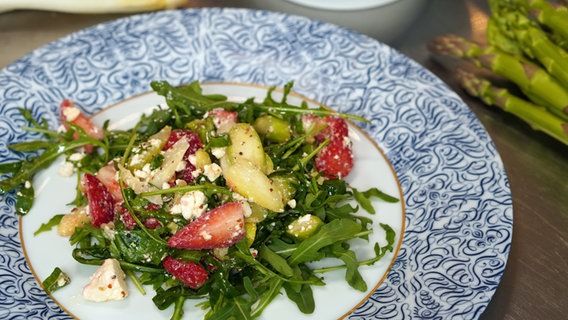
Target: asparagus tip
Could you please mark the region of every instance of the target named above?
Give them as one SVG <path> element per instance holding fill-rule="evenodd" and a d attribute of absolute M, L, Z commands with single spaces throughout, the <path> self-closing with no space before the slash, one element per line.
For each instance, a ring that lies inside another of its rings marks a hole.
<path fill-rule="evenodd" d="M 458 36 L 451 34 L 438 36 L 432 39 L 427 45 L 427 49 L 431 52 L 437 54 L 454 57 L 461 57 L 465 56 L 466 52 L 464 49 L 466 47 L 467 40 Z"/>

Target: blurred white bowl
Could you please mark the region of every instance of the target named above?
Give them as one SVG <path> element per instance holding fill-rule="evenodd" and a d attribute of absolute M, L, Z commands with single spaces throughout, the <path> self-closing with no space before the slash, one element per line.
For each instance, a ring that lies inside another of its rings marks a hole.
<path fill-rule="evenodd" d="M 303 16 L 322 21 L 333 23 L 370 36 L 382 42 L 389 44 L 395 44 L 397 39 L 409 28 L 423 10 L 429 0 L 253 0 L 255 7 L 268 10 L 284 12 Z"/>

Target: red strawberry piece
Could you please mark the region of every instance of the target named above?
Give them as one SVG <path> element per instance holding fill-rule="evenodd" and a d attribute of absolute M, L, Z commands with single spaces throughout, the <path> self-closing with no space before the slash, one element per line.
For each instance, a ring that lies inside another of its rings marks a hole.
<path fill-rule="evenodd" d="M 168 241 L 169 246 L 182 249 L 207 249 L 228 247 L 240 241 L 245 235 L 243 208 L 241 203 L 237 202 L 230 202 L 217 207 L 203 214 L 174 234 Z"/>
<path fill-rule="evenodd" d="M 322 118 L 322 122 L 326 125 L 326 128 L 319 133 L 324 137 L 322 141 L 328 138 L 342 140 L 343 138 L 348 136 L 348 127 L 347 123 L 344 118 L 339 117 L 335 116 L 326 116 Z"/>
<path fill-rule="evenodd" d="M 105 186 L 111 194 L 115 202 L 122 202 L 123 200 L 120 185 L 117 179 L 117 171 L 112 162 L 101 168 L 97 172 L 96 176 Z"/>
<path fill-rule="evenodd" d="M 103 130 L 99 127 L 93 124 L 87 116 L 69 100 L 65 99 L 60 105 L 59 112 L 60 120 L 66 130 L 70 129 L 69 123 L 73 123 L 81 128 L 90 136 L 100 141 L 103 137 Z M 93 151 L 93 146 L 89 145 L 84 147 L 84 151 L 89 153 Z M 79 135 L 78 133 L 74 133 L 74 139 L 78 139 Z"/>
<path fill-rule="evenodd" d="M 131 230 L 135 228 L 137 224 L 129 210 L 122 203 L 118 203 L 115 207 L 115 211 L 119 214 L 120 219 L 128 230 Z M 162 226 L 162 224 L 157 218 L 149 217 L 143 222 L 144 226 L 150 229 L 155 229 Z M 148 209 L 151 208 L 160 208 L 160 206 L 155 204 L 150 203 L 150 204 L 146 206 L 146 209 L 151 210 L 158 210 L 156 209 Z M 137 216 L 138 218 L 138 213 Z"/>
<path fill-rule="evenodd" d="M 115 211 L 116 212 L 120 215 L 119 216 L 120 220 L 122 221 L 125 227 L 129 230 L 131 230 L 135 228 L 137 224 L 136 223 L 129 210 L 125 207 L 124 207 L 123 203 L 116 204 Z"/>
<path fill-rule="evenodd" d="M 166 256 L 166 257 L 162 262 L 164 269 L 173 276 L 181 281 L 186 285 L 193 289 L 196 289 L 202 286 L 208 278 L 208 274 L 206 270 L 199 264 L 194 262 L 181 260 L 182 259 L 175 259 L 170 256 Z"/>
<path fill-rule="evenodd" d="M 333 139 L 316 155 L 315 164 L 317 170 L 322 173 L 325 177 L 333 179 L 338 178 L 343 178 L 347 176 L 353 167 L 353 155 L 350 142 L 345 138 L 341 140 Z"/>
<path fill-rule="evenodd" d="M 162 224 L 157 218 L 149 217 L 151 218 L 147 218 L 144 222 L 144 226 L 148 228 L 149 229 L 154 229 L 158 228 L 162 226 Z"/>
<path fill-rule="evenodd" d="M 314 136 L 317 143 L 320 143 L 327 139 L 336 140 L 342 140 L 343 138 L 348 136 L 348 127 L 347 122 L 343 118 L 336 116 L 328 116 L 320 117 L 316 115 L 311 114 L 307 114 L 302 116 L 302 125 L 305 131 L 312 129 L 318 131 Z"/>
<path fill-rule="evenodd" d="M 168 140 L 164 146 L 163 150 L 167 150 L 171 148 L 176 142 L 183 138 L 188 139 L 189 147 L 184 155 L 185 168 L 176 174 L 176 178 L 183 180 L 189 183 L 195 180 L 195 178 L 192 173 L 196 170 L 195 166 L 189 162 L 188 158 L 190 155 L 194 155 L 196 151 L 203 148 L 203 144 L 198 134 L 193 131 L 185 129 L 174 129 L 171 133 Z"/>
<path fill-rule="evenodd" d="M 99 228 L 101 224 L 110 222 L 114 220 L 114 208 L 115 204 L 112 195 L 100 180 L 92 174 L 86 173 L 83 177 L 82 182 L 88 202 L 90 216 L 91 216 L 91 224 Z"/>
<path fill-rule="evenodd" d="M 195 154 L 195 152 L 203 147 L 202 142 L 198 134 L 191 130 L 185 129 L 175 129 L 172 130 L 168 139 L 163 149 L 163 150 L 167 150 L 171 148 L 174 144 L 182 138 L 186 138 L 189 144 L 189 147 L 185 154 L 186 158 L 189 155 Z"/>
<path fill-rule="evenodd" d="M 214 124 L 217 129 L 218 133 L 225 133 L 229 131 L 238 121 L 238 113 L 234 111 L 229 111 L 224 109 L 218 108 L 219 109 L 214 109 L 209 112 L 209 114 L 213 119 Z"/>

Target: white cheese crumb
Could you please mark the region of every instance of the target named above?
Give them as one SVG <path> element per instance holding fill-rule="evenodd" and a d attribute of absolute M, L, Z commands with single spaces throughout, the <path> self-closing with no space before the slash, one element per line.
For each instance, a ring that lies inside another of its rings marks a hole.
<path fill-rule="evenodd" d="M 196 166 L 197 160 L 197 158 L 195 154 L 194 154 L 187 156 L 187 160 L 193 165 Z"/>
<path fill-rule="evenodd" d="M 241 203 L 243 210 L 243 214 L 245 218 L 250 217 L 252 214 L 252 210 L 248 202 L 244 201 L 241 201 Z"/>
<path fill-rule="evenodd" d="M 85 299 L 97 302 L 102 302 L 112 300 L 121 300 L 127 297 L 128 293 L 127 283 L 125 281 L 125 275 L 120 266 L 118 260 L 114 259 L 106 259 L 103 263 L 90 278 L 90 282 L 83 288 L 82 294 Z"/>
<path fill-rule="evenodd" d="M 212 237 L 207 231 L 203 230 L 199 235 L 205 240 L 210 240 Z"/>
<path fill-rule="evenodd" d="M 233 198 L 238 201 L 247 201 L 247 198 L 246 198 L 240 194 L 236 192 L 233 192 L 232 195 Z"/>
<path fill-rule="evenodd" d="M 101 224 L 100 228 L 104 231 L 103 232 L 108 239 L 112 241 L 113 241 L 115 236 L 114 223 L 112 222 L 108 222 L 110 223 L 105 223 Z"/>
<path fill-rule="evenodd" d="M 218 159 L 220 159 L 225 155 L 226 151 L 226 147 L 216 147 L 211 149 L 211 153 Z"/>
<path fill-rule="evenodd" d="M 294 209 L 296 207 L 296 203 L 297 204 L 295 199 L 292 199 L 287 202 L 289 203 L 287 203 L 290 208 Z"/>
<path fill-rule="evenodd" d="M 73 162 L 77 162 L 82 160 L 86 155 L 85 153 L 81 153 L 77 152 L 78 153 L 74 153 L 69 156 L 68 160 Z"/>
<path fill-rule="evenodd" d="M 251 254 L 254 257 L 252 258 L 256 258 L 258 254 L 258 250 L 254 248 L 249 248 L 249 250 Z"/>
<path fill-rule="evenodd" d="M 67 177 L 73 175 L 74 171 L 74 167 L 72 163 L 65 161 L 59 169 L 59 171 L 58 172 L 60 176 Z"/>
<path fill-rule="evenodd" d="M 303 223 L 307 223 L 309 222 L 311 218 L 311 214 L 307 214 L 305 215 L 304 215 L 298 219 L 298 222 Z"/>
<path fill-rule="evenodd" d="M 204 174 L 211 182 L 215 181 L 218 177 L 220 177 L 222 173 L 222 169 L 218 164 L 214 163 L 210 164 L 208 164 L 204 166 Z"/>
<path fill-rule="evenodd" d="M 65 117 L 66 121 L 71 122 L 72 122 L 77 119 L 81 112 L 80 111 L 77 107 L 72 106 L 64 109 L 63 110 L 63 114 Z"/>
<path fill-rule="evenodd" d="M 28 180 L 26 180 L 24 186 L 27 190 L 28 189 L 31 187 L 31 182 Z"/>
<path fill-rule="evenodd" d="M 179 199 L 179 204 L 174 205 L 171 210 L 171 213 L 177 214 L 181 213 L 186 220 L 192 220 L 202 215 L 207 209 L 206 203 L 207 199 L 204 193 L 198 190 L 194 190 L 186 193 Z"/>
<path fill-rule="evenodd" d="M 195 179 L 199 177 L 202 174 L 202 170 L 198 168 L 194 170 L 191 173 L 192 177 Z"/>

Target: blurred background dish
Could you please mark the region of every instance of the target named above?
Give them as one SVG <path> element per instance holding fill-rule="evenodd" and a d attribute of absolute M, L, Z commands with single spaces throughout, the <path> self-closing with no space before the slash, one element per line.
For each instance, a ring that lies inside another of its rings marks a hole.
<path fill-rule="evenodd" d="M 254 7 L 305 16 L 313 19 L 336 24 L 367 35 L 387 44 L 395 45 L 397 40 L 412 24 L 424 9 L 429 0 L 304 0 L 254 0 Z"/>

